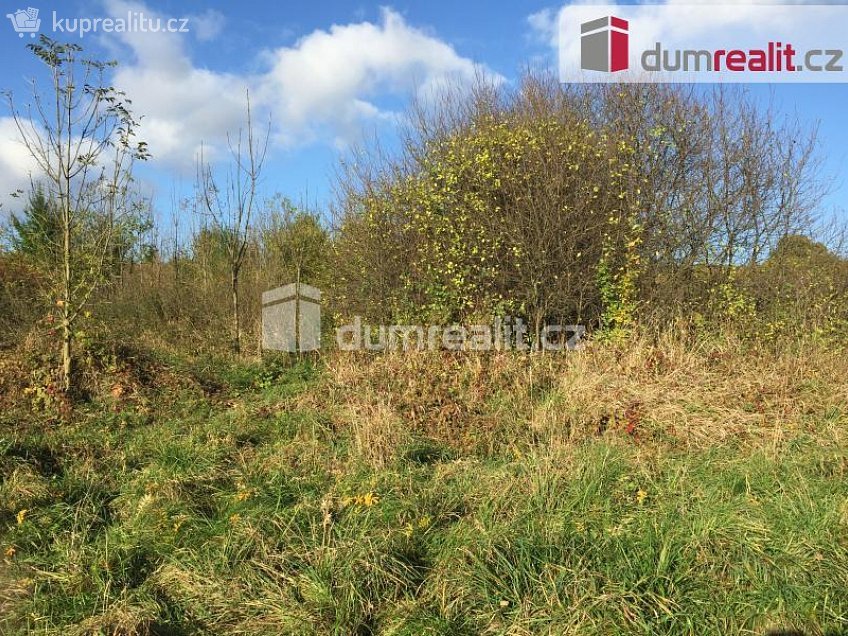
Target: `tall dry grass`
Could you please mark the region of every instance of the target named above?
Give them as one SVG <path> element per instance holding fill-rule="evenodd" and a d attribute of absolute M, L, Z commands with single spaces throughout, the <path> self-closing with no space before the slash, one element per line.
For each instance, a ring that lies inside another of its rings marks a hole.
<path fill-rule="evenodd" d="M 755 345 L 730 338 L 696 339 L 679 330 L 656 338 L 639 338 L 619 346 L 589 343 L 580 351 L 554 354 L 413 352 L 378 355 L 336 353 L 328 358 L 326 378 L 308 398 L 332 407 L 339 425 L 351 429 L 362 456 L 381 466 L 415 440 L 427 439 L 458 451 L 492 455 L 511 449 L 520 452 L 534 445 L 557 446 L 574 444 L 596 437 L 618 437 L 636 444 L 647 442 L 685 447 L 701 447 L 727 443 L 756 445 L 780 450 L 782 441 L 801 432 L 834 443 L 845 433 L 839 425 L 848 403 L 848 359 L 842 346 L 813 341 L 778 347 Z"/>

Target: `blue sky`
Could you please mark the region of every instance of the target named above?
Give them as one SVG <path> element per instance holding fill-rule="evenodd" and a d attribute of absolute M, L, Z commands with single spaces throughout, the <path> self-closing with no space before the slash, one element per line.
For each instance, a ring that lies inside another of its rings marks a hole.
<path fill-rule="evenodd" d="M 41 11 L 43 33 L 51 28 L 53 10 L 59 18 L 120 16 L 131 10 L 151 16 L 189 17 L 189 34 L 151 35 L 88 34 L 81 42 L 90 53 L 119 61 L 114 82 L 129 93 L 143 119 L 144 133 L 154 157 L 139 173 L 163 217 L 170 215 L 171 198 L 188 192 L 193 176 L 193 158 L 201 141 L 215 157 L 225 152 L 224 132 L 237 128 L 243 116 L 244 89 L 250 87 L 255 109 L 273 120 L 272 147 L 263 185 L 266 194 L 281 193 L 297 201 L 308 200 L 323 207 L 330 199 L 333 172 L 341 153 L 363 135 L 390 138 L 395 121 L 412 95 L 449 78 L 463 80 L 480 71 L 513 82 L 526 66 L 556 68 L 556 52 L 539 27 L 555 15 L 559 4 L 547 2 L 420 1 L 378 4 L 331 0 L 312 2 L 226 1 L 124 0 L 28 0 Z M 799 85 L 751 86 L 751 92 L 763 99 L 773 98 L 780 111 L 819 125 L 824 165 L 834 181 L 834 191 L 825 203 L 826 212 L 848 208 L 848 185 L 841 180 L 848 162 L 848 127 L 843 124 L 848 85 Z M 38 75 L 40 69 L 25 46 L 29 38 L 18 38 L 7 19 L 0 29 L 1 89 L 11 89 L 20 103 L 27 101 L 26 78 Z M 1 195 L 15 188 L 29 169 L 23 151 L 14 141 L 6 107 L 0 108 L 0 197 L 8 211 L 16 204 Z M 30 3 L 2 0 L 4 16 Z"/>

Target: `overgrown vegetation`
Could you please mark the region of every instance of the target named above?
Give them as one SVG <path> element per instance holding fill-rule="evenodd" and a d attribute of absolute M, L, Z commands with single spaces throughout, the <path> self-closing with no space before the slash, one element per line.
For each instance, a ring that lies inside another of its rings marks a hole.
<path fill-rule="evenodd" d="M 569 87 L 532 75 L 514 90 L 482 84 L 411 112 L 399 152 L 389 157 L 365 148 L 342 170 L 335 214 L 304 209 L 259 189 L 266 143 L 252 127 L 230 137 L 234 160 L 229 173 L 200 161 L 195 195 L 175 203 L 162 224 L 134 192 L 130 159 L 148 155 L 131 134 L 135 123 L 117 87 L 77 89 L 69 74 L 81 51 L 44 39 L 33 50 L 47 65 L 55 95 L 92 114 L 98 147 L 120 152 L 110 184 L 90 148 L 77 149 L 81 172 L 61 163 L 73 134 L 57 134 L 41 163 L 47 178 L 19 200 L 0 258 L 0 634 L 415 634 L 848 634 L 848 354 L 848 260 L 818 213 L 827 182 L 819 169 L 814 130 L 777 116 L 741 93 L 656 86 Z M 332 349 L 333 327 L 357 316 L 376 324 L 471 323 L 512 315 L 529 324 L 526 352 L 343 352 Z M 295 280 L 323 289 L 326 345 L 319 354 L 279 357 L 259 351 L 259 293 Z M 591 331 L 580 352 L 537 352 L 541 329 L 550 323 L 587 325 Z M 98 75 L 110 66 L 93 60 L 82 65 Z"/>
<path fill-rule="evenodd" d="M 614 353 L 605 345 L 571 357 L 414 358 L 337 359 L 328 367 L 311 363 L 253 365 L 132 357 L 131 368 L 145 370 L 141 380 L 126 377 L 82 409 L 75 423 L 48 427 L 6 411 L 2 428 L 0 505 L 4 633 L 219 634 L 531 634 L 683 634 L 766 633 L 769 628 L 793 628 L 807 634 L 842 634 L 848 626 L 848 543 L 845 352 L 817 349 L 753 357 L 714 340 L 696 352 L 672 342 Z"/>

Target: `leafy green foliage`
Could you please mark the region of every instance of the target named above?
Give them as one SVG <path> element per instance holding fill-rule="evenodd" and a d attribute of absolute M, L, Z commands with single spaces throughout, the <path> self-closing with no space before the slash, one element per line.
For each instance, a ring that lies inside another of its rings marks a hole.
<path fill-rule="evenodd" d="M 428 141 L 412 173 L 363 194 L 341 235 L 341 254 L 359 259 L 363 267 L 352 276 L 370 280 L 379 277 L 378 267 L 398 267 L 397 284 L 390 289 L 393 311 L 403 319 L 447 321 L 508 314 L 543 322 L 551 316 L 576 316 L 599 303 L 599 289 L 585 279 L 602 257 L 616 262 L 610 267 L 620 268 L 624 258 L 629 275 L 614 274 L 618 285 L 633 297 L 639 248 L 633 209 L 638 206 L 638 177 L 633 174 L 632 149 L 627 141 L 595 128 L 570 109 L 528 117 L 517 104 L 512 111 L 482 115 L 469 126 Z M 350 294 L 368 295 L 367 281 L 362 279 Z M 615 242 L 602 247 L 602 237 L 616 232 Z M 362 241 L 362 233 L 383 237 L 379 242 Z M 616 226 L 632 225 L 624 240 Z M 369 261 L 369 249 L 385 257 Z M 394 240 L 405 247 L 403 253 L 395 252 Z M 614 254 L 619 249 L 628 249 L 628 256 Z M 587 319 L 596 318 L 589 309 Z"/>
<path fill-rule="evenodd" d="M 12 230 L 11 245 L 13 250 L 21 254 L 35 264 L 45 267 L 55 267 L 60 262 L 61 224 L 58 208 L 45 192 L 43 187 L 37 185 L 30 193 L 26 206 L 20 216 L 13 214 L 11 218 L 11 226 Z"/>

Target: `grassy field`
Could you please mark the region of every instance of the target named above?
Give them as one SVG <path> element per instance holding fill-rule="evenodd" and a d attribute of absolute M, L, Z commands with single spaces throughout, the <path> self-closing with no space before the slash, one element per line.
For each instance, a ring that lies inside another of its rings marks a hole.
<path fill-rule="evenodd" d="M 848 634 L 848 400 L 844 351 L 804 350 L 781 355 L 724 349 L 685 349 L 669 345 L 617 351 L 599 349 L 565 357 L 418 357 L 251 363 L 187 359 L 174 355 L 130 354 L 101 378 L 102 389 L 65 425 L 15 404 L 0 414 L 0 634 L 312 634 L 320 635 L 631 634 Z"/>

